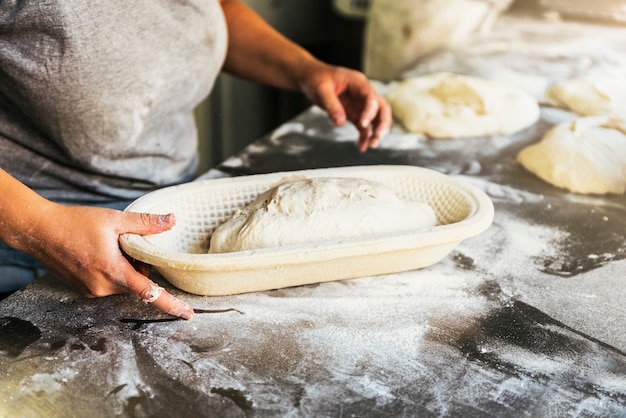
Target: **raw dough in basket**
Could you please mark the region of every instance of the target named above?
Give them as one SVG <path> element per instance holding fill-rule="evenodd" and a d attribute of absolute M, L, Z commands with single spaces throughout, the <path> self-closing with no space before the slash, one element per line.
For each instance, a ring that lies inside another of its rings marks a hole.
<path fill-rule="evenodd" d="M 440 72 L 428 75 L 408 78 L 393 86 L 386 97 L 391 106 L 394 115 L 408 131 L 436 138 L 453 138 L 512 134 L 533 124 L 539 119 L 540 111 L 536 98 L 517 88 L 498 81 L 458 74 Z"/>
<path fill-rule="evenodd" d="M 559 124 L 546 133 L 541 141 L 525 148 L 518 154 L 518 161 L 527 169 L 549 183 L 576 193 L 587 194 L 604 194 L 611 193 L 620 194 L 626 192 L 626 121 L 605 116 L 580 117 L 572 121 Z"/>
<path fill-rule="evenodd" d="M 324 241 L 371 237 L 389 233 L 415 230 L 436 225 L 436 215 L 431 206 L 422 202 L 402 200 L 389 188 L 379 183 L 357 178 L 330 178 L 314 178 L 287 182 L 274 187 L 259 195 L 252 203 L 236 212 L 234 216 L 216 229 L 211 238 L 209 253 L 221 253 Z"/>
<path fill-rule="evenodd" d="M 548 101 L 554 105 L 566 108 L 584 116 L 603 115 L 621 115 L 622 117 L 626 115 L 626 80 L 620 78 L 601 76 L 584 76 L 566 80 L 553 84 L 547 91 L 545 96 Z"/>

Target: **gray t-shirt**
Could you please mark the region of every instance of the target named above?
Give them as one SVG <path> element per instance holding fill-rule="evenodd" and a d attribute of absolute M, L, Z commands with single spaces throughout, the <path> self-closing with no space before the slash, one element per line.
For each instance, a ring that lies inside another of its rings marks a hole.
<path fill-rule="evenodd" d="M 121 0 L 99 1 L 67 0 L 0 0 L 0 166 L 46 198 L 65 203 L 100 204 L 115 201 L 131 200 L 153 189 L 181 182 L 194 174 L 197 164 L 197 142 L 193 109 L 210 91 L 223 63 L 227 41 L 225 21 L 218 0 Z"/>

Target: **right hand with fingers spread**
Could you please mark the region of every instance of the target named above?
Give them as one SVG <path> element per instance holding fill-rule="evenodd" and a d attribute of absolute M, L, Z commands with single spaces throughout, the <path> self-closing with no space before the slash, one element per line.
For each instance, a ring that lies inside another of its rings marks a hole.
<path fill-rule="evenodd" d="M 65 206 L 49 202 L 36 223 L 30 226 L 26 239 L 22 240 L 24 246 L 21 250 L 36 258 L 54 276 L 76 288 L 88 297 L 99 297 L 123 293 L 129 293 L 169 314 L 189 320 L 195 314 L 189 305 L 171 295 L 148 278 L 149 267 L 141 263 L 135 268 L 119 247 L 119 238 L 122 234 L 131 233 L 144 235 L 163 232 L 172 228 L 176 222 L 173 214 L 162 215 L 126 212 L 85 206 Z"/>

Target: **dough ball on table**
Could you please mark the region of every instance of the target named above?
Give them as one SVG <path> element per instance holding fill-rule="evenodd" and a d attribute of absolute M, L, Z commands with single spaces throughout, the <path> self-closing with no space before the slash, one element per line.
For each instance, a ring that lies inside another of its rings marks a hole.
<path fill-rule="evenodd" d="M 540 110 L 536 99 L 529 94 L 515 87 L 499 82 L 482 78 L 450 73 L 435 73 L 428 75 L 406 79 L 394 86 L 386 96 L 391 106 L 394 115 L 408 131 L 436 138 L 453 138 L 512 134 L 534 124 L 540 116 Z"/>
<path fill-rule="evenodd" d="M 545 134 L 541 141 L 525 148 L 518 154 L 518 161 L 528 170 L 550 184 L 581 194 L 606 194 L 610 193 L 621 194 L 626 191 L 626 121 L 604 116 L 595 116 L 581 118 L 557 125 Z"/>
<path fill-rule="evenodd" d="M 595 76 L 587 76 L 567 80 L 553 84 L 546 92 L 546 99 L 554 105 L 571 110 L 578 114 L 587 116 L 600 115 L 626 115 L 626 79 Z"/>
<path fill-rule="evenodd" d="M 234 216 L 216 229 L 211 238 L 209 253 L 221 253 L 323 241 L 362 238 L 403 231 L 409 231 L 436 225 L 436 216 L 434 211 L 427 203 L 402 200 L 390 189 L 379 183 L 357 178 L 314 178 L 287 182 L 274 187 L 259 195 L 252 203 L 236 212 Z"/>

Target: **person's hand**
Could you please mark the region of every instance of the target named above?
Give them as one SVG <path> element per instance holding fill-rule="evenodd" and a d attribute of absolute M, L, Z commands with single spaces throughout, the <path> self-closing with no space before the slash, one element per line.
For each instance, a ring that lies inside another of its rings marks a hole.
<path fill-rule="evenodd" d="M 152 234 L 170 230 L 176 222 L 173 214 L 163 215 L 132 213 L 100 208 L 80 206 L 65 206 L 51 203 L 45 207 L 37 223 L 30 226 L 25 251 L 38 260 L 55 277 L 71 285 L 88 297 L 100 297 L 122 293 L 129 293 L 167 313 L 179 317 L 190 319 L 194 313 L 192 308 L 184 302 L 174 297 L 147 277 L 150 271 L 150 266 L 133 260 L 126 256 L 119 247 L 119 236 L 125 233 Z"/>
<path fill-rule="evenodd" d="M 363 73 L 358 71 L 327 64 L 317 59 L 307 51 L 284 36 L 269 25 L 251 8 L 239 0 L 220 0 L 228 30 L 228 47 L 223 69 L 234 75 L 280 88 L 301 90 L 311 102 L 325 110 L 335 124 L 339 126 L 349 121 L 357 128 L 359 135 L 358 144 L 359 150 L 363 152 L 372 147 L 376 147 L 391 125 L 391 110 L 384 98 L 377 92 Z"/>
<path fill-rule="evenodd" d="M 358 148 L 362 153 L 371 147 L 375 148 L 389 130 L 392 121 L 390 106 L 386 101 L 374 88 L 364 74 L 358 71 L 330 65 L 318 61 L 304 69 L 299 79 L 300 88 L 309 100 L 326 111 L 330 118 L 339 127 L 348 120 L 355 126 L 359 133 Z"/>

